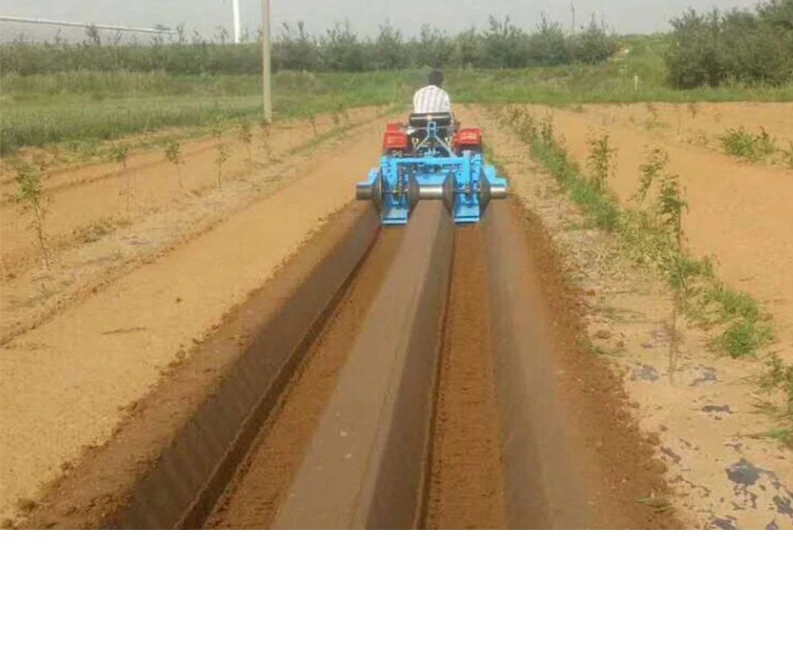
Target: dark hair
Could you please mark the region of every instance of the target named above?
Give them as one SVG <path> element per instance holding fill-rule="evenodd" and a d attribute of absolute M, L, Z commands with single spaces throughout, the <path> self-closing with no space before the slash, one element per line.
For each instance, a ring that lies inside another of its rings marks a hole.
<path fill-rule="evenodd" d="M 443 74 L 440 70 L 433 70 L 429 75 L 429 84 L 434 86 L 441 87 L 444 79 Z"/>

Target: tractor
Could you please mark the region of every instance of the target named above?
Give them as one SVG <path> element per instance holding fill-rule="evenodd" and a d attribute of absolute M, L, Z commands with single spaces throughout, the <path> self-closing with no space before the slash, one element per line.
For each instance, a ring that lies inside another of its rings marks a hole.
<path fill-rule="evenodd" d="M 505 198 L 507 194 L 507 183 L 484 159 L 482 132 L 476 128 L 460 128 L 450 113 L 411 114 L 407 126 L 401 123 L 389 123 L 384 134 L 380 166 L 370 171 L 367 181 L 357 184 L 356 199 L 372 201 L 379 211 L 383 225 L 406 225 L 412 212 L 421 200 L 442 200 L 455 223 L 466 224 L 479 222 L 491 200 Z"/>

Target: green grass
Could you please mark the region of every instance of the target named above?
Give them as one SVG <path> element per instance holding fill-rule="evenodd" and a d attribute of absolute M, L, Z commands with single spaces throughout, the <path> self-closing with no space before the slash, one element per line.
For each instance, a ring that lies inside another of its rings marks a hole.
<path fill-rule="evenodd" d="M 261 105 L 261 81 L 257 75 L 171 75 L 157 71 L 146 73 L 122 71 L 75 71 L 64 73 L 23 76 L 11 74 L 0 77 L 0 153 L 8 154 L 24 146 L 100 142 L 136 133 L 171 127 L 205 126 L 214 121 L 258 116 Z M 578 65 L 511 70 L 448 70 L 446 85 L 455 103 L 531 103 L 580 107 L 586 103 L 635 103 L 639 102 L 768 101 L 793 100 L 793 85 L 779 88 L 735 86 L 684 91 L 672 90 L 665 85 L 665 68 L 662 58 L 664 40 L 625 40 L 633 49 L 629 57 L 599 65 Z M 399 103 L 407 112 L 413 91 L 426 82 L 426 70 L 357 73 L 320 73 L 280 71 L 273 78 L 274 115 L 276 119 L 332 112 L 338 108 Z M 634 89 L 634 76 L 639 76 L 639 89 Z"/>
<path fill-rule="evenodd" d="M 25 78 L 17 76 L 3 78 L 0 97 L 0 153 L 6 155 L 24 146 L 45 146 L 56 144 L 75 149 L 128 135 L 170 127 L 207 126 L 219 120 L 229 120 L 260 115 L 262 104 L 260 81 L 251 76 L 226 76 L 189 79 L 156 74 L 77 72 Z M 273 77 L 273 106 L 275 119 L 334 112 L 340 108 L 392 103 L 396 97 L 393 77 L 385 73 L 359 77 L 353 74 L 330 74 L 322 76 L 284 72 Z"/>

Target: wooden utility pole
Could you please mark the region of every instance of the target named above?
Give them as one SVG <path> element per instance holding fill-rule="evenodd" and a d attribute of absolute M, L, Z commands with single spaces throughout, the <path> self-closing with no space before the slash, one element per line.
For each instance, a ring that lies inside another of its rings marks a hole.
<path fill-rule="evenodd" d="M 272 123 L 272 106 L 271 83 L 271 48 L 270 19 L 270 0 L 262 0 L 262 50 L 263 72 L 263 94 L 264 118 L 267 123 Z"/>

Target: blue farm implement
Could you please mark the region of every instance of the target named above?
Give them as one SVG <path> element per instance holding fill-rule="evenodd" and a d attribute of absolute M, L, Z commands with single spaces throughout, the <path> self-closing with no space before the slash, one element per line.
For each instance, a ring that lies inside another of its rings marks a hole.
<path fill-rule="evenodd" d="M 429 199 L 442 200 L 457 224 L 474 223 L 479 222 L 491 200 L 506 198 L 508 182 L 498 176 L 494 167 L 485 163 L 482 145 L 482 135 L 479 129 L 457 129 L 451 114 L 415 114 L 410 117 L 408 126 L 394 123 L 388 124 L 383 142 L 383 152 L 379 167 L 371 171 L 366 182 L 357 184 L 356 199 L 373 201 L 380 212 L 383 224 L 406 224 L 413 210 L 420 201 Z"/>

